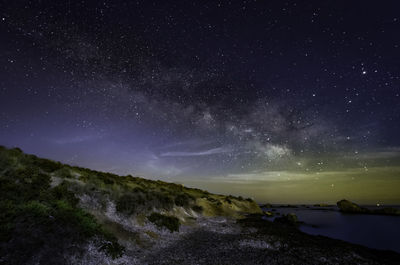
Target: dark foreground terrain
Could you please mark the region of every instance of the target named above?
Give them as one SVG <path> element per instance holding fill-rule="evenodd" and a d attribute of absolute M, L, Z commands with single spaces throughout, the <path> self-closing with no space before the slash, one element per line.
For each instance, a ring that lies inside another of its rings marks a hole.
<path fill-rule="evenodd" d="M 236 223 L 223 222 L 209 225 L 215 229 L 201 229 L 191 232 L 172 244 L 140 259 L 142 264 L 399 264 L 400 257 L 398 253 L 387 251 L 379 251 L 324 237 L 312 236 L 299 232 L 296 228 L 274 223 L 261 219 L 259 215 L 253 215 L 240 220 Z"/>
<path fill-rule="evenodd" d="M 292 216 L 286 219 L 282 218 L 277 222 L 271 222 L 263 219 L 264 214 L 256 203 L 250 199 L 212 194 L 198 189 L 190 189 L 177 184 L 148 180 L 130 176 L 120 176 L 67 165 L 25 154 L 20 150 L 0 147 L 0 264 L 269 264 L 400 264 L 400 253 L 375 250 L 324 237 L 308 235 L 298 230 Z"/>

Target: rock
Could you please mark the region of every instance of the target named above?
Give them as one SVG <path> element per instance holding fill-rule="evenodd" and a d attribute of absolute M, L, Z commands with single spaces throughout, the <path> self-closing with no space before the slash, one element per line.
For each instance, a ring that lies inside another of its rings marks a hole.
<path fill-rule="evenodd" d="M 274 222 L 280 223 L 288 225 L 295 226 L 299 223 L 298 218 L 295 213 L 290 213 L 286 215 L 283 215 L 280 217 L 275 218 Z"/>
<path fill-rule="evenodd" d="M 298 206 L 297 205 L 293 205 L 287 204 L 288 205 L 283 205 L 277 206 L 280 208 L 298 208 Z"/>
<path fill-rule="evenodd" d="M 273 207 L 272 204 L 268 203 L 264 204 L 259 206 L 262 208 L 272 208 Z"/>
<path fill-rule="evenodd" d="M 290 213 L 286 215 L 287 219 L 291 222 L 293 223 L 297 223 L 298 221 L 298 216 L 297 218 L 296 214 L 292 213 Z"/>
<path fill-rule="evenodd" d="M 318 203 L 320 204 L 315 204 L 312 206 L 317 207 L 330 207 L 331 205 L 324 203 Z"/>
<path fill-rule="evenodd" d="M 274 216 L 274 213 L 271 211 L 265 211 L 263 212 L 266 217 L 270 217 Z"/>
<path fill-rule="evenodd" d="M 400 216 L 400 210 L 395 208 L 388 207 L 386 208 L 373 210 L 372 212 L 375 214 L 390 215 Z"/>
<path fill-rule="evenodd" d="M 347 200 L 342 200 L 338 202 L 337 203 L 338 208 L 339 206 L 340 211 L 347 213 L 359 213 L 368 214 L 385 215 L 389 215 L 400 216 L 400 210 L 395 208 L 388 207 L 386 208 L 370 210 L 366 208 L 360 206 L 354 203 Z"/>
<path fill-rule="evenodd" d="M 354 203 L 344 199 L 342 200 L 337 202 L 337 206 L 339 207 L 340 211 L 347 213 L 368 213 L 369 211 L 368 209 L 361 207 L 358 205 Z"/>

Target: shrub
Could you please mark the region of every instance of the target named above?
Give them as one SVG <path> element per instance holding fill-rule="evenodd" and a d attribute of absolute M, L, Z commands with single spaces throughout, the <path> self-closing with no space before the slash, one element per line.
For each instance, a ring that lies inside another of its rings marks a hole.
<path fill-rule="evenodd" d="M 61 168 L 62 168 L 62 164 L 60 162 L 56 162 L 48 159 L 36 158 L 35 160 L 34 158 L 33 164 L 38 167 L 47 172 L 53 172 Z"/>
<path fill-rule="evenodd" d="M 230 204 L 232 203 L 231 199 L 228 197 L 227 197 L 223 200 Z"/>
<path fill-rule="evenodd" d="M 116 183 L 115 182 L 114 179 L 108 178 L 104 178 L 103 180 L 104 184 L 108 185 L 112 185 Z"/>
<path fill-rule="evenodd" d="M 63 167 L 61 168 L 55 172 L 55 175 L 62 178 L 71 178 L 71 172 L 69 168 L 67 167 Z"/>
<path fill-rule="evenodd" d="M 207 200 L 213 203 L 219 202 L 219 201 L 211 197 L 207 197 Z"/>
<path fill-rule="evenodd" d="M 199 205 L 196 205 L 192 206 L 192 208 L 195 212 L 202 213 L 203 211 L 203 207 Z"/>
<path fill-rule="evenodd" d="M 68 183 L 64 181 L 59 185 L 55 187 L 50 190 L 50 196 L 51 196 L 53 200 L 63 200 L 75 207 L 79 202 L 79 199 L 75 197 L 74 193 L 68 189 Z"/>
<path fill-rule="evenodd" d="M 19 156 L 23 154 L 23 151 L 19 148 L 11 148 L 13 149 L 9 149 L 8 151 L 11 156 Z"/>
<path fill-rule="evenodd" d="M 16 207 L 12 201 L 10 200 L 0 200 L 0 242 L 5 242 L 9 240 L 11 238 L 12 232 L 15 226 L 14 221 L 13 221 L 17 213 L 16 211 Z"/>
<path fill-rule="evenodd" d="M 194 198 L 189 195 L 184 193 L 185 194 L 179 194 L 179 195 L 175 197 L 174 201 L 177 206 L 180 206 L 185 207 L 189 206 L 191 200 L 192 201 L 193 199 Z"/>
<path fill-rule="evenodd" d="M 179 231 L 180 223 L 179 219 L 173 216 L 168 216 L 157 213 L 152 213 L 149 217 L 148 215 L 148 220 L 153 223 L 158 227 L 160 228 L 164 227 L 168 229 L 171 233 L 175 231 Z"/>
<path fill-rule="evenodd" d="M 92 215 L 79 208 L 74 207 L 64 200 L 60 200 L 55 202 L 56 211 L 54 214 L 56 219 L 66 224 L 73 226 L 79 235 L 81 235 L 85 238 L 91 237 L 101 232 L 100 226 Z"/>
<path fill-rule="evenodd" d="M 113 174 L 110 173 L 96 172 L 97 178 L 101 180 L 104 184 L 109 185 L 113 185 L 115 183 L 115 179 L 117 176 Z"/>
<path fill-rule="evenodd" d="M 139 187 L 136 187 L 131 191 L 137 193 L 141 193 L 145 194 L 146 192 L 143 188 Z"/>
<path fill-rule="evenodd" d="M 47 190 L 50 186 L 50 178 L 48 175 L 40 173 L 38 169 L 33 167 L 23 168 L 9 172 L 8 176 L 5 177 L 2 181 L 6 182 L 9 187 L 14 191 L 12 195 L 18 200 L 24 200 L 28 201 L 33 200 L 37 200 L 42 192 Z"/>
<path fill-rule="evenodd" d="M 117 200 L 116 205 L 116 211 L 121 212 L 129 215 L 134 213 L 138 207 L 140 205 L 144 205 L 145 201 L 141 194 L 127 194 L 123 195 Z"/>
<path fill-rule="evenodd" d="M 105 240 L 100 248 L 100 250 L 104 251 L 110 256 L 114 259 L 120 257 L 121 257 L 125 250 L 125 248 L 121 245 L 120 245 L 115 237 L 111 234 L 105 232 L 105 236 L 106 242 Z"/>
<path fill-rule="evenodd" d="M 18 200 L 20 197 L 21 191 L 18 185 L 14 181 L 4 177 L 0 176 L 0 201 L 5 200 Z"/>
<path fill-rule="evenodd" d="M 69 168 L 58 167 L 59 163 L 44 159 L 39 159 L 34 156 L 24 155 L 19 149 L 11 150 L 0 149 L 0 165 L 7 165 L 0 177 L 0 250 L 1 264 L 26 264 L 36 253 L 45 253 L 55 259 L 63 259 L 64 251 L 72 245 L 76 245 L 86 241 L 92 237 L 98 238 L 101 249 L 114 258 L 120 256 L 124 249 L 113 235 L 105 231 L 92 215 L 78 207 L 79 200 L 70 189 L 72 184 L 68 182 L 64 182 L 54 188 L 50 188 L 50 177 L 48 173 L 43 173 L 43 171 L 51 172 L 57 168 L 58 172 Z M 45 264 L 60 264 L 46 260 Z"/>
<path fill-rule="evenodd" d="M 173 199 L 169 196 L 167 194 L 158 192 L 154 192 L 153 195 L 153 197 L 155 201 L 154 203 L 156 208 L 169 209 L 171 209 L 174 203 Z"/>
<path fill-rule="evenodd" d="M 50 208 L 44 204 L 43 204 L 38 201 L 30 201 L 23 205 L 22 204 L 21 210 L 26 214 L 33 215 L 31 216 L 38 217 L 47 217 L 49 216 Z"/>

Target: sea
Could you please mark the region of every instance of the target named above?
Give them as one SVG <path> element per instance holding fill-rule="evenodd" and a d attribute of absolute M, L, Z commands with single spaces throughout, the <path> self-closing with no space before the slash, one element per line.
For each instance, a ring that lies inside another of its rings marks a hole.
<path fill-rule="evenodd" d="M 341 213 L 337 206 L 322 207 L 308 206 L 275 206 L 272 208 L 264 208 L 262 210 L 278 212 L 281 214 L 295 213 L 300 221 L 305 222 L 298 227 L 303 232 L 314 235 L 320 235 L 342 240 L 376 249 L 396 251 L 400 253 L 400 216 L 373 215 L 363 214 L 349 214 Z M 279 215 L 274 216 L 266 219 L 271 221 Z M 400 206 L 389 206 L 391 207 L 400 208 Z M 373 208 L 371 205 L 366 208 Z"/>

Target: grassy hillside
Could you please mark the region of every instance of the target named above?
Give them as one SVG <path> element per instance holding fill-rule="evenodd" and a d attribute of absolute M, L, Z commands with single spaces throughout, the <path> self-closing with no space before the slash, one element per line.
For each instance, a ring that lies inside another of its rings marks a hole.
<path fill-rule="evenodd" d="M 254 201 L 240 197 L 217 195 L 198 189 L 187 188 L 181 185 L 159 181 L 154 181 L 131 176 L 121 176 L 68 165 L 26 154 L 17 148 L 11 149 L 0 147 L 0 264 L 22 264 L 39 262 L 60 263 L 71 253 L 79 253 L 80 246 L 92 242 L 97 250 L 110 257 L 116 258 L 122 255 L 126 249 L 138 245 L 142 247 L 158 238 L 159 234 L 179 231 L 181 225 L 189 226 L 195 224 L 197 218 L 220 216 L 239 218 L 245 213 L 260 213 L 260 209 Z"/>

